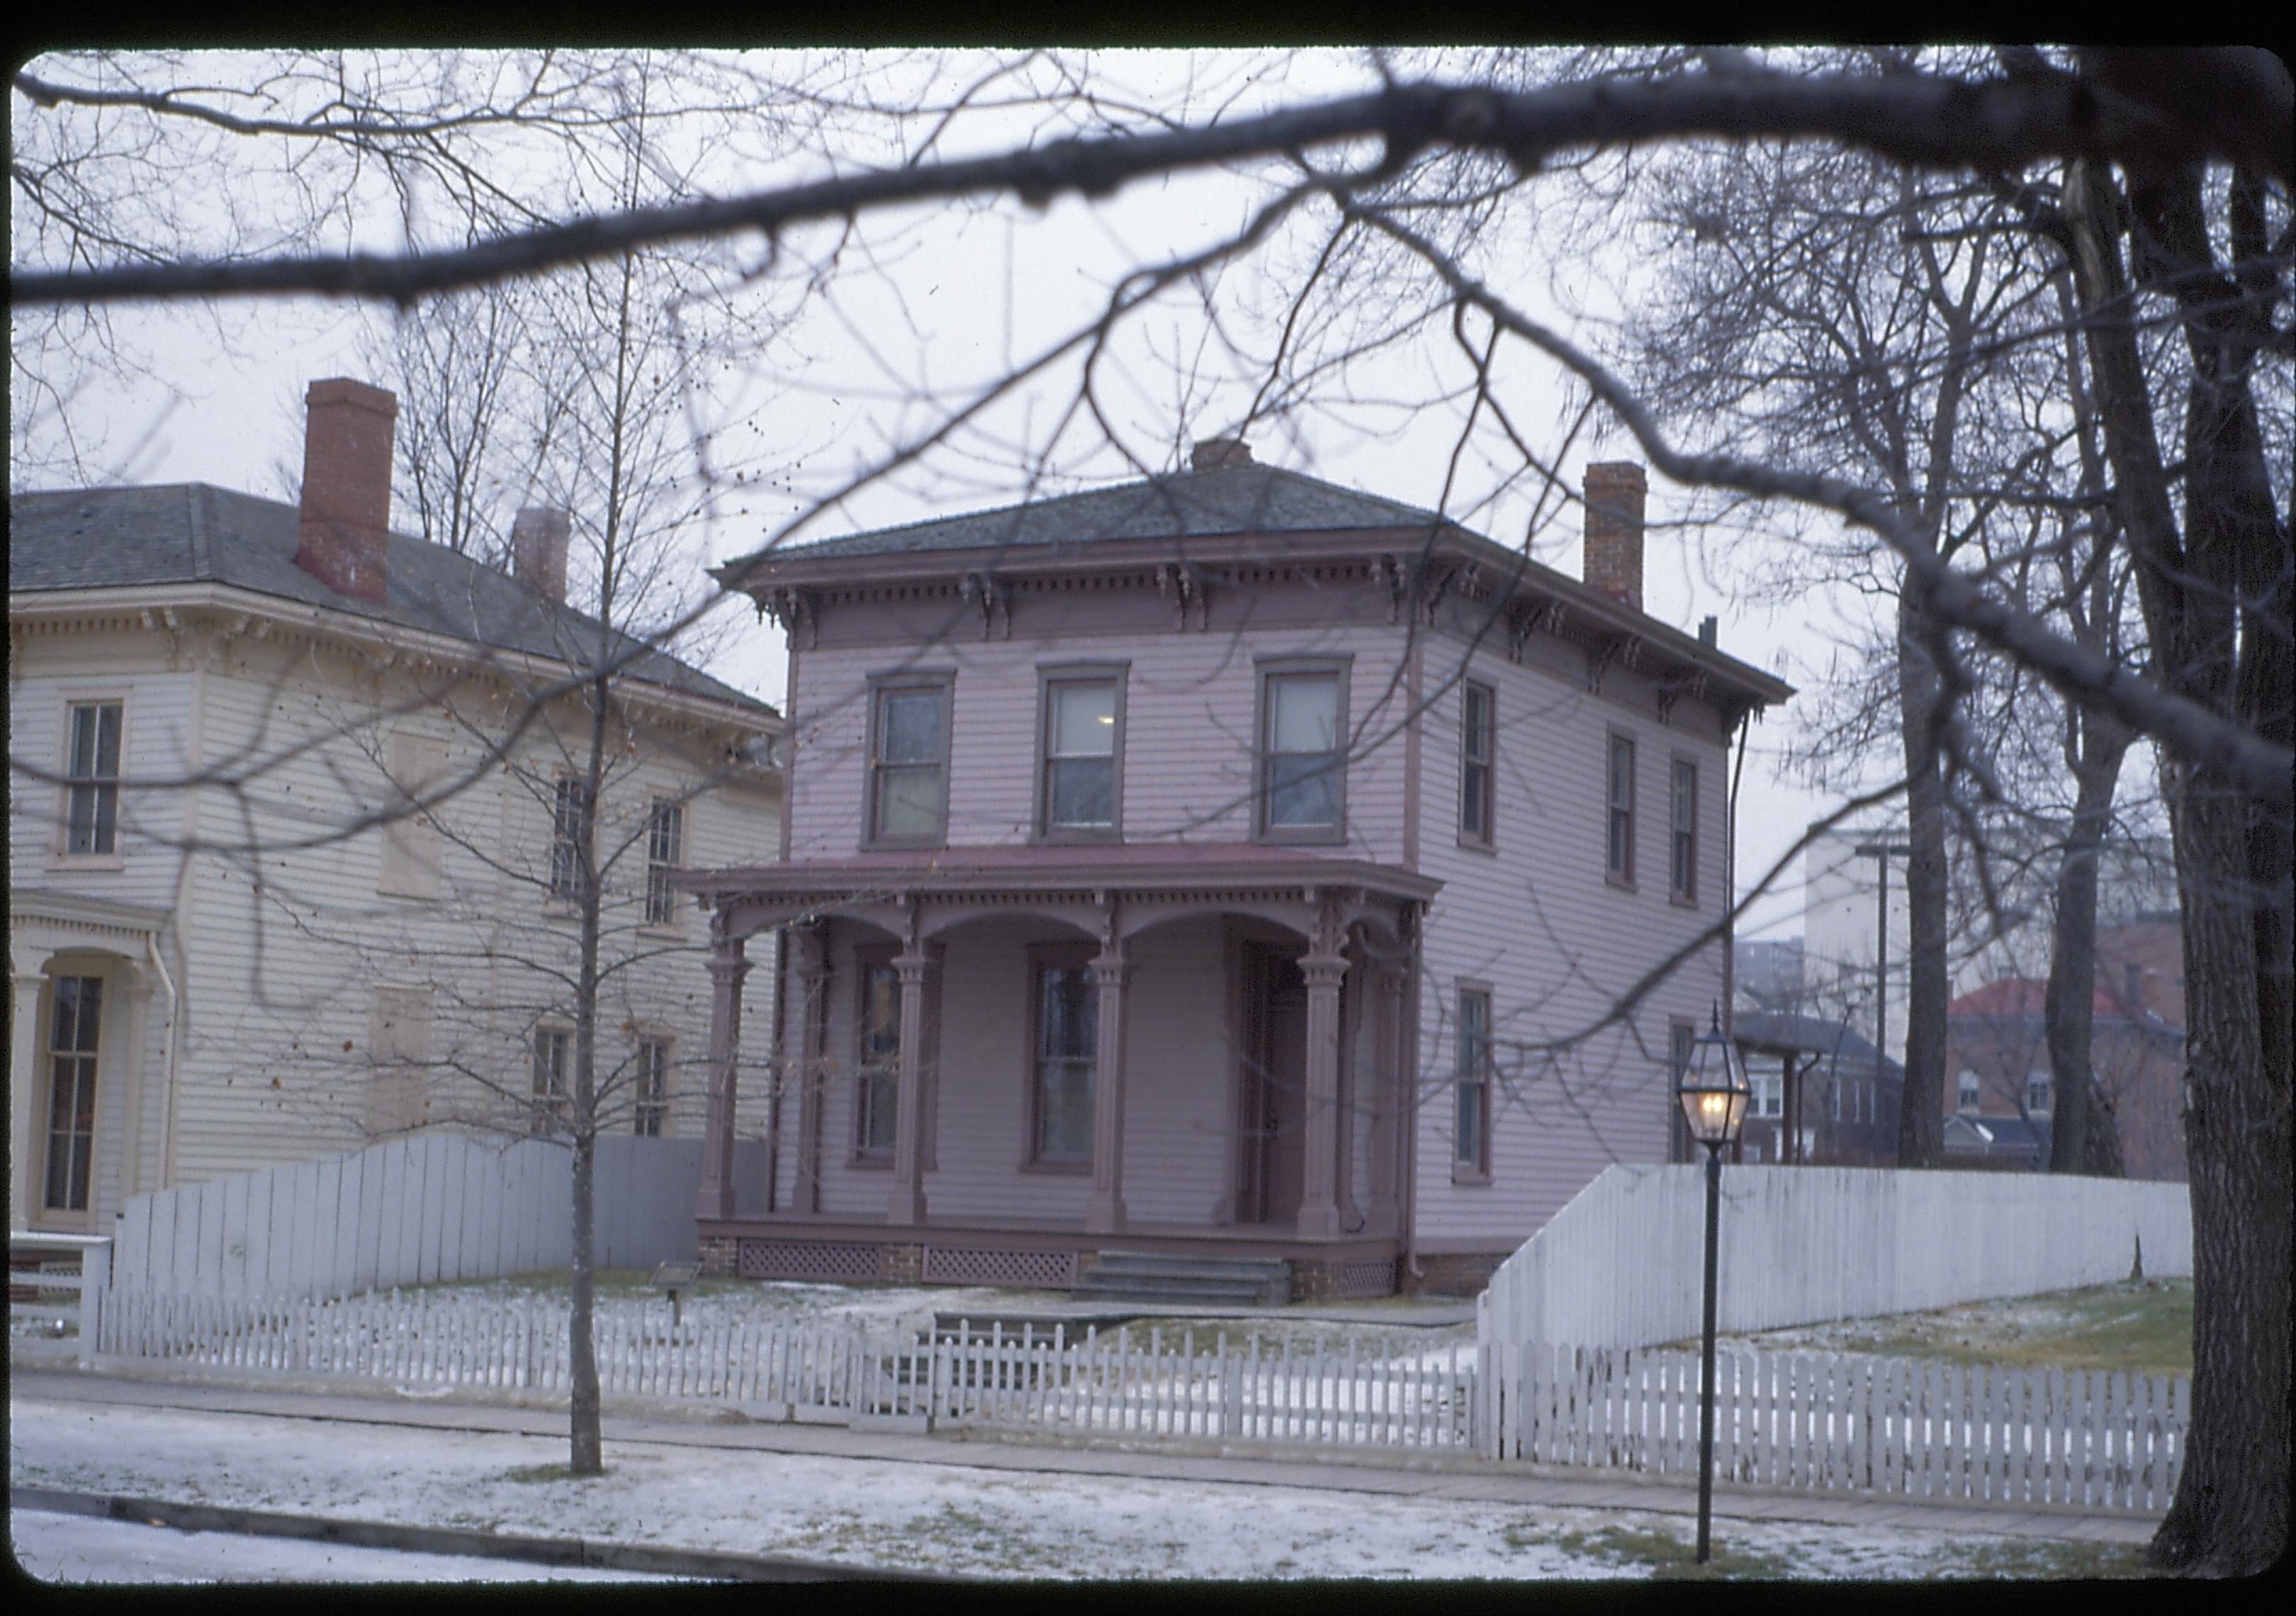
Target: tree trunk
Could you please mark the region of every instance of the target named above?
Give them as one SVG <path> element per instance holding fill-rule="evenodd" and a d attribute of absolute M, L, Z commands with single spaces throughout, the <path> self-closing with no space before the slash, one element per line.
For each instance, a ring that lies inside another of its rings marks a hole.
<path fill-rule="evenodd" d="M 2124 1177 L 2116 1121 L 2095 1075 L 2092 1058 L 2098 864 L 2127 739 L 2103 730 L 2103 720 L 2075 713 L 2067 716 L 2074 733 L 2067 743 L 2076 768 L 2077 798 L 2057 878 L 2051 962 L 2044 1004 L 2046 1041 L 2054 1091 L 2049 1165 L 2051 1172 Z"/>
<path fill-rule="evenodd" d="M 1926 649 L 1920 595 L 1908 578 L 1899 593 L 1898 640 L 1901 734 L 1906 763 L 1908 820 L 1906 882 L 1909 915 L 1908 986 L 1903 1099 L 1899 1115 L 1898 1165 L 1907 1169 L 1941 1166 L 1946 1025 L 1948 906 L 1945 792 L 1935 726 L 1939 682 Z"/>

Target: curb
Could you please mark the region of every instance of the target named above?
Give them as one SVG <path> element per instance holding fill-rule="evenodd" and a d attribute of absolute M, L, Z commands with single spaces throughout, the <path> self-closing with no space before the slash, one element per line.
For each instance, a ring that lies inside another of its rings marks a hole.
<path fill-rule="evenodd" d="M 970 1576 L 865 1567 L 789 1556 L 760 1555 L 587 1539 L 495 1533 L 471 1529 L 409 1526 L 20 1486 L 10 1490 L 11 1507 L 166 1526 L 186 1531 L 226 1532 L 316 1541 L 401 1551 L 506 1559 L 541 1564 L 611 1570 L 734 1582 L 890 1581 L 931 1583 L 966 1583 L 989 1580 Z"/>

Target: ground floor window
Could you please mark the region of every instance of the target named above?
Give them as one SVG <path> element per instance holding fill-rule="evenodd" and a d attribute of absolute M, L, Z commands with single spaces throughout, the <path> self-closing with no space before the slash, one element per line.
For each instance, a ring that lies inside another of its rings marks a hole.
<path fill-rule="evenodd" d="M 1043 951 L 1034 960 L 1033 1154 L 1037 1161 L 1052 1162 L 1089 1162 L 1094 1146 L 1094 1089 L 1096 1066 L 1098 988 L 1089 964 L 1081 950 Z"/>
<path fill-rule="evenodd" d="M 641 1136 L 660 1136 L 668 1106 L 669 1046 L 667 1040 L 648 1038 L 638 1042 L 636 1059 L 635 1132 Z"/>
<path fill-rule="evenodd" d="M 569 1074 L 571 1062 L 571 1032 L 563 1029 L 541 1028 L 535 1032 L 532 1104 L 529 1120 L 529 1131 L 540 1134 L 563 1129 L 570 1106 Z"/>
<path fill-rule="evenodd" d="M 1488 1175 L 1491 1061 L 1491 998 L 1488 990 L 1475 989 L 1459 992 L 1456 1059 L 1455 1079 L 1455 1165 L 1459 1171 L 1480 1176 Z"/>
<path fill-rule="evenodd" d="M 859 1047 L 855 1147 L 857 1155 L 865 1159 L 890 1159 L 896 1147 L 902 985 L 890 949 L 857 953 L 861 998 L 857 1021 Z"/>
<path fill-rule="evenodd" d="M 95 1108 L 98 1041 L 103 985 L 102 978 L 67 976 L 54 980 L 50 1044 L 51 1067 L 45 1203 L 47 1210 L 82 1211 L 88 1206 Z"/>

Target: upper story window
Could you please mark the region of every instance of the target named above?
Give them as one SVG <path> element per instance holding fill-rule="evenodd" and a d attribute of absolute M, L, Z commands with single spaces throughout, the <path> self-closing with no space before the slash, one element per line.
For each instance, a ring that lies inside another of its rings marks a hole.
<path fill-rule="evenodd" d="M 1980 1105 L 1980 1079 L 1976 1072 L 1964 1069 L 1958 1076 L 1958 1109 L 1964 1112 L 1977 1112 Z"/>
<path fill-rule="evenodd" d="M 1694 763 L 1677 758 L 1672 766 L 1670 860 L 1669 890 L 1673 898 L 1686 904 L 1696 901 L 1697 838 L 1697 769 Z"/>
<path fill-rule="evenodd" d="M 659 1136 L 662 1132 L 669 1101 L 669 1042 L 660 1038 L 643 1038 L 637 1044 L 635 1058 L 635 1095 L 634 1120 L 635 1133 L 641 1136 Z"/>
<path fill-rule="evenodd" d="M 644 918 L 647 924 L 666 925 L 675 923 L 676 893 L 669 880 L 683 861 L 684 808 L 680 802 L 658 799 L 650 805 L 647 838 Z"/>
<path fill-rule="evenodd" d="M 1261 671 L 1259 800 L 1260 834 L 1274 841 L 1339 841 L 1344 831 L 1346 688 L 1344 666 L 1326 662 L 1264 665 Z"/>
<path fill-rule="evenodd" d="M 1120 671 L 1079 669 L 1045 670 L 1041 702 L 1039 805 L 1040 833 L 1053 839 L 1115 840 L 1120 833 L 1120 794 L 1124 687 Z"/>
<path fill-rule="evenodd" d="M 1613 732 L 1608 735 L 1606 870 L 1608 878 L 1615 883 L 1632 885 L 1635 879 L 1636 746 L 1632 737 Z"/>
<path fill-rule="evenodd" d="M 388 738 L 385 753 L 391 816 L 385 822 L 376 890 L 388 896 L 437 898 L 441 890 L 443 833 L 427 805 L 446 772 L 447 747 L 442 741 L 406 730 L 394 730 Z"/>
<path fill-rule="evenodd" d="M 880 845 L 938 845 L 946 839 L 950 681 L 946 677 L 909 677 L 877 684 L 873 692 L 867 816 L 869 841 Z"/>
<path fill-rule="evenodd" d="M 548 893 L 553 899 L 578 900 L 582 897 L 590 841 L 594 805 L 587 783 L 577 775 L 563 775 L 555 780 Z"/>
<path fill-rule="evenodd" d="M 2041 1069 L 2029 1072 L 2025 1086 L 2025 1109 L 2030 1114 L 2048 1114 L 2052 1108 L 2052 1081 L 2048 1070 Z"/>
<path fill-rule="evenodd" d="M 1487 685 L 1467 681 L 1463 687 L 1459 835 L 1464 841 L 1489 847 L 1495 840 L 1495 691 Z"/>
<path fill-rule="evenodd" d="M 1781 1071 L 1752 1071 L 1748 1074 L 1751 1090 L 1749 1114 L 1767 1118 L 1783 1118 L 1784 1107 L 1784 1078 Z"/>
<path fill-rule="evenodd" d="M 118 853 L 118 805 L 123 705 L 117 701 L 71 703 L 69 711 L 67 824 L 64 851 L 70 856 L 113 857 Z"/>

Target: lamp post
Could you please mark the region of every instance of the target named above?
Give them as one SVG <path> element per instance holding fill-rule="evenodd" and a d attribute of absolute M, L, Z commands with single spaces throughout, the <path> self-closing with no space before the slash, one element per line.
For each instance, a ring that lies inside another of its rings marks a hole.
<path fill-rule="evenodd" d="M 1699 1500 L 1696 1562 L 1706 1564 L 1710 1554 L 1717 1308 L 1718 1233 L 1722 1150 L 1738 1140 L 1751 1091 L 1741 1060 L 1719 1025 L 1718 1003 L 1714 1007 L 1710 1032 L 1694 1040 L 1677 1082 L 1677 1095 L 1693 1137 L 1707 1149 L 1702 1353 Z"/>

